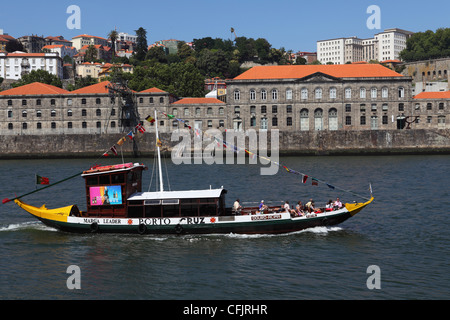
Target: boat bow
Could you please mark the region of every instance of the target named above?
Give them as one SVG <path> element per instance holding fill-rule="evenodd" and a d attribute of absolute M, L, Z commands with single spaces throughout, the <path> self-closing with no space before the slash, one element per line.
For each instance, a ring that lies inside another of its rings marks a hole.
<path fill-rule="evenodd" d="M 348 210 L 351 215 L 352 216 L 356 215 L 359 212 L 365 207 L 372 203 L 374 199 L 374 197 L 370 197 L 372 198 L 368 201 L 364 203 L 361 203 L 345 204 L 346 209 Z"/>
<path fill-rule="evenodd" d="M 79 215 L 80 213 L 76 205 L 69 206 L 61 208 L 55 209 L 47 209 L 45 205 L 39 208 L 27 204 L 19 199 L 13 201 L 20 207 L 32 215 L 39 219 L 43 219 L 55 221 L 66 222 L 68 216 L 75 215 Z"/>

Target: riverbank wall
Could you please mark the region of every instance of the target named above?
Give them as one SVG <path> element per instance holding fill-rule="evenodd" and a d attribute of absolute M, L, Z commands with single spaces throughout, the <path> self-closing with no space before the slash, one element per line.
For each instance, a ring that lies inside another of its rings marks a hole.
<path fill-rule="evenodd" d="M 279 130 L 279 154 L 286 156 L 317 155 L 375 155 L 398 154 L 450 154 L 450 129 L 430 130 L 415 130 L 334 131 L 283 132 Z M 114 156 L 111 147 L 115 145 L 119 155 L 142 157 L 153 156 L 155 149 L 155 133 L 137 133 L 134 140 L 127 138 L 122 147 L 116 144 L 124 135 L 116 134 L 82 135 L 54 135 L 32 136 L 28 135 L 6 136 L 0 136 L 0 159 L 55 158 L 101 158 L 104 152 L 108 152 L 109 156 Z M 171 151 L 180 145 L 181 138 L 172 142 L 172 133 L 161 133 L 160 138 L 165 149 Z M 271 132 L 267 132 L 267 153 L 270 157 L 272 145 L 276 147 L 271 138 Z M 247 137 L 246 148 L 251 150 Z M 203 146 L 213 143 L 204 141 Z"/>

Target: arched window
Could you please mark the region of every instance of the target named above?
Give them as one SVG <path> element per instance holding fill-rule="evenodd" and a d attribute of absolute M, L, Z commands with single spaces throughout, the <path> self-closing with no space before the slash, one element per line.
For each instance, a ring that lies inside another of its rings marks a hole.
<path fill-rule="evenodd" d="M 300 130 L 303 131 L 309 131 L 309 113 L 308 109 L 302 109 L 300 113 Z"/>
<path fill-rule="evenodd" d="M 316 88 L 315 91 L 315 98 L 318 99 L 322 99 L 322 89 L 320 88 Z"/>
<path fill-rule="evenodd" d="M 329 125 L 328 123 L 329 130 L 335 131 L 333 130 L 338 130 L 338 124 L 337 109 L 335 108 L 331 108 L 329 111 L 328 116 Z"/>
<path fill-rule="evenodd" d="M 240 99 L 240 92 L 239 90 L 235 90 L 234 93 L 234 99 L 235 101 L 239 101 Z"/>
<path fill-rule="evenodd" d="M 315 130 L 323 130 L 323 111 L 321 108 L 317 108 L 314 113 L 315 125 Z"/>
<path fill-rule="evenodd" d="M 250 100 L 252 101 L 256 100 L 256 91 L 253 89 L 251 89 L 250 92 Z"/>
<path fill-rule="evenodd" d="M 278 99 L 278 91 L 277 89 L 273 89 L 272 92 L 272 99 L 273 101 L 277 101 Z"/>

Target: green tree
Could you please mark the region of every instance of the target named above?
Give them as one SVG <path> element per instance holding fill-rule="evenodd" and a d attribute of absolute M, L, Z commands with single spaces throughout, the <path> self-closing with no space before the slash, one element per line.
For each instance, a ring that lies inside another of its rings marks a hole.
<path fill-rule="evenodd" d="M 20 80 L 11 86 L 15 87 L 19 87 L 28 84 L 36 82 L 38 82 L 51 85 L 62 88 L 62 83 L 60 79 L 55 75 L 51 74 L 48 72 L 44 70 L 34 70 L 27 74 L 22 76 L 21 80 Z"/>
<path fill-rule="evenodd" d="M 116 56 L 116 42 L 118 38 L 118 32 L 116 30 L 112 30 L 108 35 L 112 43 L 112 54 L 113 60 Z"/>
<path fill-rule="evenodd" d="M 6 52 L 10 53 L 12 52 L 19 51 L 26 52 L 26 51 L 23 46 L 22 43 L 17 40 L 13 39 L 8 41 L 5 47 Z"/>
<path fill-rule="evenodd" d="M 96 62 L 98 58 L 97 52 L 96 48 L 92 45 L 90 45 L 87 49 L 85 55 L 85 61 L 88 62 Z"/>
<path fill-rule="evenodd" d="M 137 38 L 136 43 L 136 48 L 134 54 L 135 58 L 139 61 L 144 61 L 146 57 L 148 51 L 147 36 L 147 32 L 144 28 L 141 27 L 137 30 L 135 30 Z"/>
<path fill-rule="evenodd" d="M 442 58 L 446 57 L 450 57 L 450 28 L 440 28 L 434 32 L 430 30 L 413 34 L 406 42 L 406 47 L 400 54 L 400 59 L 408 62 L 413 61 Z"/>

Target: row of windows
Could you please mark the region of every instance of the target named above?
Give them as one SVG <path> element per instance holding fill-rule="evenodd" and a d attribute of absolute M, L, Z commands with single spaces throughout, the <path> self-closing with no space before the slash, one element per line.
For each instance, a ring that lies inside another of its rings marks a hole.
<path fill-rule="evenodd" d="M 38 122 L 37 124 L 36 122 L 36 129 L 41 130 L 42 128 L 42 123 Z M 70 129 L 74 128 L 72 121 L 67 123 L 67 128 Z M 57 127 L 57 123 L 55 122 L 51 122 L 51 129 L 56 129 Z M 22 128 L 23 130 L 27 130 L 28 128 L 28 123 L 22 123 Z M 8 129 L 13 131 L 14 127 L 13 123 L 8 123 Z M 86 129 L 87 129 L 87 122 L 82 122 L 81 124 L 81 128 Z M 111 121 L 110 125 L 112 129 L 113 128 L 116 128 L 116 123 L 115 121 Z M 97 128 L 101 128 L 101 122 L 96 122 L 96 126 Z"/>
<path fill-rule="evenodd" d="M 13 117 L 13 110 L 8 110 L 7 115 L 8 119 Z M 38 110 L 36 112 L 36 117 L 38 118 L 42 117 L 42 111 Z M 73 112 L 71 109 L 67 110 L 67 116 L 69 117 L 73 116 Z M 81 115 L 83 116 L 87 116 L 87 109 L 82 109 L 81 111 Z M 22 117 L 25 118 L 28 116 L 28 111 L 24 110 L 22 112 Z M 101 109 L 96 109 L 96 116 L 101 116 L 102 114 Z M 56 117 L 56 110 L 51 110 L 50 115 L 52 117 Z M 111 116 L 115 116 L 116 113 L 114 108 L 111 111 Z"/>
<path fill-rule="evenodd" d="M 213 110 L 214 111 L 212 107 L 208 107 L 206 110 L 206 114 L 208 115 L 212 115 L 214 114 Z M 188 108 L 184 108 L 183 111 L 183 115 L 186 116 L 190 116 L 190 109 Z M 202 108 L 195 108 L 194 115 L 196 116 L 200 116 Z M 225 113 L 225 108 L 221 107 L 218 110 L 218 114 L 220 115 L 224 115 Z M 173 108 L 172 111 L 172 115 L 177 116 L 178 116 L 178 110 L 177 108 Z"/>
<path fill-rule="evenodd" d="M 99 105 L 102 103 L 101 98 L 96 98 L 95 100 L 95 104 Z M 21 100 L 22 106 L 26 106 L 28 104 L 28 100 L 24 99 Z M 82 106 L 87 104 L 87 99 L 82 97 L 81 102 Z M 67 99 L 67 105 L 69 106 L 73 105 L 73 99 Z M 40 99 L 36 99 L 36 105 L 38 106 L 42 105 L 42 100 Z M 13 99 L 12 101 L 11 99 L 7 101 L 7 105 L 9 106 L 13 106 Z M 51 105 L 56 105 L 56 99 L 51 99 L 50 102 Z M 151 97 L 149 99 L 149 103 L 154 103 L 154 99 L 155 98 Z M 164 103 L 164 99 L 162 96 L 159 100 L 162 105 Z M 139 103 L 144 103 L 144 98 L 139 98 Z"/>
<path fill-rule="evenodd" d="M 360 88 L 359 92 L 359 96 L 362 100 L 368 97 L 374 99 L 378 97 L 378 88 L 371 88 L 369 91 L 365 88 Z M 323 99 L 323 88 L 316 88 L 313 92 L 315 99 Z M 329 99 L 337 99 L 337 88 L 333 87 L 329 89 Z M 344 96 L 347 100 L 352 98 L 352 88 L 344 88 Z M 301 99 L 304 100 L 308 99 L 309 91 L 307 88 L 301 88 Z M 273 89 L 271 92 L 272 101 L 277 101 L 279 98 L 279 94 L 277 89 Z M 389 98 L 389 89 L 385 87 L 381 89 L 381 98 Z M 293 100 L 293 93 L 292 89 L 286 89 L 286 100 Z M 234 90 L 234 101 L 241 101 L 241 94 L 240 90 Z M 405 89 L 402 87 L 398 87 L 398 98 L 405 98 Z M 250 100 L 255 101 L 257 97 L 257 93 L 255 89 L 250 89 Z M 260 97 L 263 101 L 267 100 L 267 91 L 263 88 L 260 93 Z"/>

